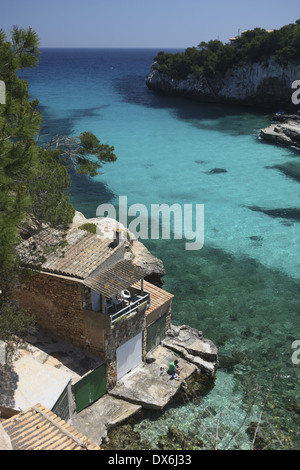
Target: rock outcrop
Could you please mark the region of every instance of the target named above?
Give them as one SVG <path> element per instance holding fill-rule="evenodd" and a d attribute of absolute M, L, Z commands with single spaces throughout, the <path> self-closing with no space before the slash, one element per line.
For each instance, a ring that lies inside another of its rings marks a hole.
<path fill-rule="evenodd" d="M 194 329 L 187 325 L 175 326 L 173 324 L 166 334 L 166 338 L 162 342 L 162 346 L 172 350 L 185 360 L 197 366 L 200 371 L 209 375 L 214 376 L 218 367 L 218 352 L 217 348 L 212 341 L 204 338 L 201 331 Z"/>
<path fill-rule="evenodd" d="M 196 76 L 190 75 L 186 80 L 178 80 L 170 78 L 165 74 L 160 73 L 158 65 L 156 62 L 152 65 L 150 73 L 146 81 L 147 86 L 151 89 L 165 92 L 171 94 L 189 97 L 201 101 L 231 103 L 247 105 L 262 106 L 272 109 L 276 107 L 284 107 L 285 109 L 292 106 L 291 98 L 293 91 L 291 87 L 293 82 L 300 77 L 300 65 L 296 63 L 289 63 L 288 65 L 282 66 L 272 60 L 262 63 L 244 64 L 244 65 L 232 67 L 223 76 L 219 76 L 215 78 L 210 78 L 203 76 Z"/>
<path fill-rule="evenodd" d="M 272 123 L 268 127 L 261 130 L 260 134 L 260 138 L 269 142 L 281 145 L 300 148 L 300 114 L 281 114 L 277 113 L 272 116 Z"/>

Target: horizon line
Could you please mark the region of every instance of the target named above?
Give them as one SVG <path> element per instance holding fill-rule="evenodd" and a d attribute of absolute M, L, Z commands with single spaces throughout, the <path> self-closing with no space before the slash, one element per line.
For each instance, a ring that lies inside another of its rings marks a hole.
<path fill-rule="evenodd" d="M 166 49 L 187 49 L 184 47 L 179 47 L 171 46 L 173 47 L 167 46 L 143 46 L 145 47 L 137 46 L 126 46 L 128 47 L 122 46 L 40 46 L 39 49 L 157 49 L 161 48 Z M 189 46 L 187 47 L 191 47 L 193 46 Z"/>

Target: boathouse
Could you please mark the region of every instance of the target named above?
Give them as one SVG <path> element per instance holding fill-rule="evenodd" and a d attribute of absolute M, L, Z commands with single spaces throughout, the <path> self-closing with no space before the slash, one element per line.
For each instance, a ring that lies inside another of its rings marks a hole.
<path fill-rule="evenodd" d="M 111 240 L 78 228 L 72 228 L 66 232 L 51 228 L 47 228 L 23 241 L 18 247 L 18 255 L 24 270 L 23 280 L 18 294 L 20 305 L 30 311 L 34 316 L 40 328 L 58 338 L 97 356 L 103 361 L 100 366 L 74 387 L 77 398 L 77 412 L 113 388 L 118 380 L 146 359 L 146 354 L 155 348 L 163 340 L 171 322 L 171 308 L 173 295 L 144 280 L 145 274 L 142 268 L 134 264 L 134 259 L 129 258 L 122 239 Z"/>

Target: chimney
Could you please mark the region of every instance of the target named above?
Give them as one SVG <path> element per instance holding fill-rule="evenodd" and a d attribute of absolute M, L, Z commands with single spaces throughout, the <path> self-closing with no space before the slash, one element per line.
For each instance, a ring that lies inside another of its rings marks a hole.
<path fill-rule="evenodd" d="M 121 231 L 118 227 L 115 231 L 115 242 L 116 246 L 120 244 L 121 236 Z"/>
<path fill-rule="evenodd" d="M 114 237 L 113 241 L 110 246 L 113 248 L 114 248 L 120 244 L 121 238 L 121 230 L 118 228 L 116 228 L 114 232 Z"/>

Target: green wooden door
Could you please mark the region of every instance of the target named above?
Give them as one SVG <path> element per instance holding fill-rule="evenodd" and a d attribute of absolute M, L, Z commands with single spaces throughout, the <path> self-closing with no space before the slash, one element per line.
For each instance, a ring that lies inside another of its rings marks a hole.
<path fill-rule="evenodd" d="M 105 367 L 105 365 L 103 364 L 84 377 L 74 385 L 75 396 L 76 410 L 77 413 L 88 406 L 94 402 L 106 393 Z"/>
<path fill-rule="evenodd" d="M 151 325 L 147 328 L 147 352 L 151 351 L 152 350 L 161 343 L 165 336 L 166 320 L 166 314 L 165 314 L 157 320 Z"/>

